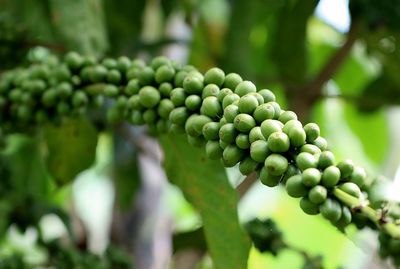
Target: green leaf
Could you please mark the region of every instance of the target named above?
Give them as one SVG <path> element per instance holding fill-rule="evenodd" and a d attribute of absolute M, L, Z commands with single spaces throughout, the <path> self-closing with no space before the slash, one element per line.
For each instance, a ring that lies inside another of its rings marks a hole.
<path fill-rule="evenodd" d="M 98 56 L 102 56 L 108 47 L 108 43 L 104 21 L 104 16 L 103 12 L 102 1 L 98 0 L 92 0 L 88 1 L 82 0 L 49 0 L 49 7 L 52 19 L 52 24 L 59 39 L 69 49 L 77 50 L 82 53 Z"/>
<path fill-rule="evenodd" d="M 18 192 L 18 199 L 24 197 L 33 197 L 35 196 L 42 197 L 49 191 L 50 185 L 50 180 L 48 176 L 40 147 L 40 145 L 36 139 L 23 135 L 14 135 L 8 138 L 8 147 L 0 156 L 0 162 L 2 163 L 2 167 L 8 171 L 8 175 L 6 178 L 2 178 L 2 185 L 7 187 L 10 191 L 14 191 Z"/>
<path fill-rule="evenodd" d="M 278 14 L 278 19 L 277 24 L 271 36 L 273 43 L 270 56 L 276 65 L 279 71 L 281 79 L 289 86 L 293 86 L 293 84 L 300 84 L 305 82 L 308 67 L 306 39 L 306 32 L 308 20 L 313 13 L 319 1 L 317 0 L 312 0 L 304 1 L 297 0 L 293 1 L 285 1 L 285 4 Z"/>
<path fill-rule="evenodd" d="M 238 197 L 237 193 L 228 182 L 225 170 L 220 162 L 208 160 L 203 150 L 191 147 L 187 142 L 186 137 L 174 135 L 162 136 L 160 140 L 165 153 L 165 166 L 168 177 L 172 182 L 181 188 L 185 196 L 199 211 L 203 220 L 205 236 L 210 253 L 216 268 L 221 269 L 232 269 L 247 268 L 247 262 L 250 245 L 249 239 L 240 225 L 238 220 L 237 209 Z"/>
<path fill-rule="evenodd" d="M 130 54 L 134 46 L 132 45 L 139 41 L 142 27 L 143 15 L 143 11 L 145 8 L 146 0 L 122 0 L 118 1 L 108 0 L 104 0 L 104 7 L 107 31 L 109 39 L 111 53 L 119 56 L 121 52 L 125 54 Z"/>
<path fill-rule="evenodd" d="M 93 125 L 86 120 L 70 119 L 58 127 L 54 126 L 47 126 L 44 130 L 44 135 L 48 150 L 47 163 L 49 171 L 54 178 L 58 183 L 63 184 L 70 182 L 75 178 L 77 174 L 91 166 L 95 159 L 97 140 L 97 132 Z"/>

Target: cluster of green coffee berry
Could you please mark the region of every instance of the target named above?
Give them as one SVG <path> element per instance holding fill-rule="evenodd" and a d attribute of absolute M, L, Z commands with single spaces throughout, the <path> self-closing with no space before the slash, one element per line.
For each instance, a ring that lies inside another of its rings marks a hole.
<path fill-rule="evenodd" d="M 134 125 L 147 125 L 151 133 L 185 133 L 191 146 L 205 146 L 205 152 L 210 159 L 221 159 L 225 167 L 232 167 L 238 164 L 240 171 L 244 176 L 256 172 L 263 184 L 272 187 L 282 183 L 291 197 L 301 198 L 300 206 L 305 213 L 315 215 L 319 213 L 339 228 L 343 228 L 352 222 L 353 214 L 350 208 L 337 200 L 332 193 L 334 189 L 339 189 L 358 199 L 364 196 L 370 185 L 365 170 L 348 160 L 337 163 L 333 154 L 328 148 L 327 141 L 321 136 L 318 124 L 310 123 L 303 126 L 294 112 L 283 110 L 276 101 L 275 95 L 268 89 L 259 89 L 250 81 L 243 80 L 241 76 L 235 73 L 225 74 L 220 68 L 210 68 L 204 75 L 191 65 L 182 66 L 164 57 L 156 57 L 148 64 L 140 60 L 131 60 L 125 56 L 115 59 L 107 58 L 100 61 L 71 52 L 67 54 L 62 62 L 54 57 L 49 57 L 26 68 L 21 68 L 5 73 L 0 80 L 0 128 L 10 133 L 21 127 L 49 121 L 57 121 L 65 117 L 84 115 L 89 107 L 106 107 L 108 121 L 114 123 L 125 120 Z"/>

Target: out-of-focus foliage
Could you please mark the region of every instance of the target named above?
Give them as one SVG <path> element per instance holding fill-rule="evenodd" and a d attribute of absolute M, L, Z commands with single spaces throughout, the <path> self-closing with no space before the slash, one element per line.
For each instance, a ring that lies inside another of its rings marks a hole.
<path fill-rule="evenodd" d="M 122 55 L 147 57 L 165 52 L 170 45 L 177 45 L 182 50 L 188 50 L 189 62 L 203 70 L 213 66 L 220 66 L 227 72 L 237 72 L 245 78 L 254 80 L 259 88 L 268 87 L 275 91 L 287 108 L 299 112 L 305 121 L 312 120 L 321 124 L 322 134 L 330 140 L 331 148 L 340 158 L 350 157 L 369 168 L 370 172 L 379 172 L 387 158 L 390 146 L 387 107 L 400 105 L 400 3 L 396 1 L 350 0 L 351 33 L 341 33 L 314 15 L 316 6 L 323 1 L 311 0 L 258 0 L 254 1 L 238 0 L 197 0 L 145 1 L 80 0 L 74 1 L 0 0 L 0 72 L 25 62 L 28 51 L 33 59 L 31 47 L 42 46 L 61 54 L 69 50 L 75 50 L 84 54 L 99 57 Z M 37 223 L 44 214 L 57 213 L 68 226 L 68 218 L 63 209 L 53 203 L 59 185 L 72 182 L 75 176 L 93 164 L 98 133 L 92 126 L 85 123 L 75 123 L 61 128 L 49 127 L 44 134 L 29 138 L 17 136 L 10 139 L 8 148 L 0 153 L 0 236 L 12 223 L 24 229 Z M 200 162 L 201 153 L 183 145 L 177 145 L 165 139 L 166 162 L 169 179 L 182 189 L 186 197 L 200 213 L 210 253 L 218 268 L 245 268 L 249 250 L 248 239 L 239 226 L 236 210 L 238 199 L 236 194 L 228 184 L 221 165 Z M 114 142 L 115 163 L 111 169 L 116 188 L 118 205 L 128 211 L 141 184 L 136 157 L 141 151 L 134 146 L 130 147 L 116 134 Z M 321 231 L 321 237 L 331 232 L 325 222 L 317 221 L 310 227 L 301 227 L 304 234 L 299 234 L 297 223 L 305 223 L 300 215 L 297 220 L 280 216 L 281 220 L 297 222 L 282 228 L 293 238 L 312 249 L 316 247 L 315 238 L 307 243 L 307 236 L 315 230 Z M 331 62 L 335 54 L 340 53 L 350 34 L 356 38 L 342 61 Z M 179 27 L 188 28 L 189 35 L 170 35 L 172 21 L 179 21 Z M 19 257 L 0 261 L 7 268 L 23 268 Z M 336 65 L 335 70 L 324 80 L 320 87 L 313 87 L 320 74 Z M 270 202 L 255 205 L 257 214 L 274 205 Z M 341 237 L 330 247 L 339 252 L 346 241 Z M 328 269 L 336 257 L 333 253 L 322 261 Z M 250 265 L 264 259 L 251 254 Z M 192 176 L 190 185 L 182 179 Z M 285 200 L 284 204 L 290 213 L 290 203 Z M 318 264 L 320 259 L 309 261 Z M 192 161 L 182 163 L 179 159 Z"/>

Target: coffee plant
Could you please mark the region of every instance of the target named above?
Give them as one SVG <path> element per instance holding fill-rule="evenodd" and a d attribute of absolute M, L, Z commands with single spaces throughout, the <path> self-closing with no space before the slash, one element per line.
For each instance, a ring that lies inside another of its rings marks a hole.
<path fill-rule="evenodd" d="M 400 209 L 397 186 L 388 178 L 398 177 L 396 111 L 387 107 L 400 105 L 398 71 L 400 67 L 399 40 L 400 5 L 395 1 L 371 1 L 349 0 L 348 11 L 351 20 L 348 31 L 338 31 L 315 15 L 326 1 L 225 1 L 163 1 L 138 0 L 126 1 L 61 1 L 18 0 L 0 2 L 0 269 L 19 268 L 92 268 L 115 269 L 202 268 L 233 269 L 274 267 L 260 261 L 266 257 L 287 260 L 279 268 L 293 267 L 306 269 L 339 268 L 400 268 Z M 84 205 L 93 210 L 98 207 L 94 189 L 85 194 L 85 203 L 72 196 L 83 193 L 78 182 L 88 174 L 97 179 L 104 175 L 112 180 L 111 190 L 115 195 L 111 211 L 109 232 L 99 239 L 81 209 Z M 164 190 L 176 189 L 162 181 L 163 175 L 184 195 L 180 203 L 189 209 L 195 222 L 183 228 L 162 218 L 166 207 L 171 211 L 171 201 L 166 202 Z M 296 203 L 299 216 L 319 221 L 331 230 L 323 233 L 291 217 L 290 227 L 279 217 L 294 214 L 287 205 L 273 205 L 273 198 L 241 208 L 254 189 L 271 196 L 283 193 L 276 203 Z M 369 256 L 365 261 L 350 263 L 342 258 L 331 238 L 343 236 L 353 240 Z M 62 235 L 50 236 L 52 228 L 44 223 L 49 216 L 55 216 L 65 230 Z M 308 242 L 313 240 L 319 249 L 312 251 Z M 28 247 L 14 237 L 32 241 Z M 360 244 L 354 234 L 365 235 Z M 277 212 L 260 213 L 266 208 Z M 388 177 L 378 176 L 380 169 Z M 246 212 L 253 207 L 257 214 Z"/>

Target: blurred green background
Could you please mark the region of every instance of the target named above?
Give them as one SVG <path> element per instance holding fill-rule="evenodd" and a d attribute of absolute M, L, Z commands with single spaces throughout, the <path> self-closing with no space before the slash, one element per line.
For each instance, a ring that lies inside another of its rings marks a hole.
<path fill-rule="evenodd" d="M 349 157 L 373 174 L 382 174 L 398 183 L 387 195 L 393 199 L 399 197 L 400 131 L 400 47 L 400 1 L 347 0 L 229 0 L 119 0 L 0 0 L 0 72 L 24 64 L 26 57 L 41 57 L 51 52 L 59 54 L 72 50 L 98 57 L 126 55 L 130 57 L 148 59 L 157 55 L 165 55 L 173 59 L 197 66 L 202 72 L 215 65 L 228 72 L 237 72 L 261 88 L 269 88 L 276 94 L 281 105 L 298 113 L 302 121 L 318 123 L 332 150 L 339 160 Z M 351 231 L 346 237 L 320 217 L 308 217 L 298 209 L 297 201 L 288 197 L 281 190 L 271 189 L 255 184 L 239 202 L 239 217 L 243 221 L 256 217 L 272 217 L 281 227 L 288 242 L 315 255 L 323 255 L 325 268 L 386 268 L 375 255 L 375 239 L 367 232 L 358 233 Z M 149 202 L 142 193 L 138 181 L 126 183 L 113 181 L 109 171 L 113 156 L 125 156 L 112 148 L 112 137 L 104 133 L 100 138 L 97 150 L 97 160 L 93 168 L 80 174 L 72 186 L 66 186 L 51 197 L 55 203 L 74 213 L 81 222 L 91 250 L 100 254 L 112 239 L 114 218 L 123 219 L 112 203 L 119 200 L 127 212 L 141 206 L 145 212 L 147 207 L 139 203 L 132 207 L 132 199 Z M 154 195 L 158 195 L 161 212 L 152 212 L 151 220 L 170 225 L 171 229 L 178 231 L 189 231 L 199 226 L 199 216 L 177 188 L 161 180 Z M 9 227 L 6 237 L 1 241 L 0 258 L 16 251 L 23 253 L 33 265 L 47 257 L 41 249 L 32 247 L 35 243 L 30 234 Z M 301 268 L 302 260 L 298 254 L 288 251 L 274 257 L 269 254 L 262 254 L 252 248 L 248 263 L 249 269 L 268 268 Z M 138 161 L 142 172 L 133 174 L 146 182 L 143 178 L 158 178 L 157 169 L 137 148 L 131 163 Z M 41 219 L 41 223 L 50 236 L 59 236 L 67 232 L 57 216 L 51 215 Z M 140 252 L 150 260 L 169 260 L 167 246 L 164 256 L 156 251 Z M 228 172 L 232 184 L 237 185 L 242 178 L 236 170 L 230 168 Z M 210 262 L 206 256 L 196 268 L 209 268 Z M 137 268 L 162 268 L 166 265 L 155 263 Z M 149 151 L 157 150 L 157 145 L 149 141 Z M 148 138 L 138 137 L 146 145 Z M 155 224 L 154 231 L 163 230 Z M 146 238 L 147 242 L 160 241 Z M 141 231 L 148 237 L 149 231 Z"/>

